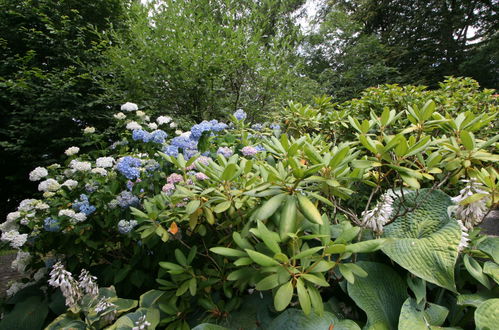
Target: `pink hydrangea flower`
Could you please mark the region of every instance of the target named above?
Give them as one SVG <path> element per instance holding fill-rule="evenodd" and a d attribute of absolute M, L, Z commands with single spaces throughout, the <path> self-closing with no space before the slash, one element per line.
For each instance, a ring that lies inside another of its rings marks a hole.
<path fill-rule="evenodd" d="M 176 183 L 184 181 L 182 175 L 176 173 L 172 173 L 167 179 L 167 182 L 171 184 L 175 184 Z"/>
<path fill-rule="evenodd" d="M 195 174 L 195 178 L 198 180 L 202 180 L 200 181 L 208 179 L 208 176 L 205 174 L 201 172 L 199 172 Z"/>

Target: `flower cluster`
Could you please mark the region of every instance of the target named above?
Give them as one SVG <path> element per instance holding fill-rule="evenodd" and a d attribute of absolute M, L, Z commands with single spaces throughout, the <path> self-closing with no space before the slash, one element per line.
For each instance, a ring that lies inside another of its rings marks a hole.
<path fill-rule="evenodd" d="M 223 155 L 226 158 L 228 158 L 234 154 L 232 153 L 234 153 L 232 149 L 228 147 L 219 147 L 217 151 L 217 154 Z"/>
<path fill-rule="evenodd" d="M 464 180 L 462 181 L 468 184 L 461 190 L 459 195 L 452 198 L 452 201 L 457 204 L 457 206 L 454 211 L 456 218 L 461 221 L 466 228 L 471 229 L 482 221 L 488 210 L 487 203 L 491 195 L 487 191 L 483 190 L 483 185 L 474 179 L 470 180 Z M 478 199 L 474 199 L 470 202 L 467 202 L 468 197 L 475 195 L 479 197 Z"/>
<path fill-rule="evenodd" d="M 140 172 L 139 167 L 140 167 L 142 163 L 140 159 L 129 156 L 126 156 L 121 159 L 117 162 L 116 169 L 127 178 L 132 180 L 136 179 L 140 177 Z"/>
<path fill-rule="evenodd" d="M 361 225 L 366 228 L 369 228 L 374 231 L 377 235 L 381 235 L 383 232 L 383 226 L 390 221 L 390 217 L 393 211 L 394 196 L 392 192 L 387 192 L 381 196 L 376 206 L 371 210 L 362 212 L 362 220 Z"/>
<path fill-rule="evenodd" d="M 137 226 L 138 222 L 136 220 L 132 220 L 128 221 L 123 219 L 118 222 L 118 230 L 121 234 L 125 234 L 130 233 L 135 226 Z"/>
<path fill-rule="evenodd" d="M 47 176 L 48 174 L 48 172 L 46 168 L 42 167 L 37 167 L 32 171 L 30 172 L 29 176 L 29 180 L 32 181 L 38 181 Z"/>
<path fill-rule="evenodd" d="M 87 195 L 81 193 L 80 198 L 80 199 L 75 201 L 72 206 L 73 209 L 79 212 L 83 213 L 87 216 L 91 214 L 96 211 L 96 207 L 92 205 L 90 205 L 89 200 Z"/>
<path fill-rule="evenodd" d="M 240 121 L 245 120 L 247 118 L 247 114 L 241 109 L 239 109 L 233 114 L 236 119 Z"/>

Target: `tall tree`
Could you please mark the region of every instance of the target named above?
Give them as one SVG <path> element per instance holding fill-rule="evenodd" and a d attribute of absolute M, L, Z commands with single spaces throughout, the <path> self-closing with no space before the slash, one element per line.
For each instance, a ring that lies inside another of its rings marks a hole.
<path fill-rule="evenodd" d="M 83 125 L 104 126 L 110 114 L 102 112 L 102 105 L 98 104 L 100 89 L 84 64 L 97 65 L 101 59 L 100 54 L 106 46 L 99 34 L 113 25 L 117 29 L 122 23 L 127 3 L 123 0 L 99 0 L 89 1 L 67 0 L 0 0 L 0 169 L 2 173 L 0 180 L 0 213 L 7 212 L 9 208 L 31 188 L 27 179 L 27 173 L 36 166 L 49 164 L 58 160 L 59 156 L 65 148 L 78 142 Z"/>

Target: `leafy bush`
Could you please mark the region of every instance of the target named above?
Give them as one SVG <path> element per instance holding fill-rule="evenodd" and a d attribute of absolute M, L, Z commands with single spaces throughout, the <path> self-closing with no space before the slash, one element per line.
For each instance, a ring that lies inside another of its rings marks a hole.
<path fill-rule="evenodd" d="M 370 108 L 370 118 L 354 118 L 346 105 L 334 105 L 325 97 L 316 99 L 314 106 L 291 104 L 284 122 L 252 124 L 243 109 L 234 113 L 227 124 L 215 120 L 198 123 L 187 132 L 176 131 L 171 119 L 162 115 L 154 121 L 134 104 L 126 103 L 116 116 L 120 139 L 104 149 L 80 155 L 77 146 L 66 149 L 66 164 L 34 169 L 29 179 L 38 180 L 43 199 L 23 201 L 1 226 L 3 241 L 20 250 L 14 265 L 27 274 L 24 282 L 8 289 L 12 296 L 5 304 L 6 314 L 1 326 L 38 301 L 50 302 L 46 323 L 52 322 L 49 328 L 69 327 L 154 328 L 180 329 L 261 328 L 328 327 L 355 329 L 364 326 L 386 329 L 434 326 L 491 327 L 496 317 L 490 312 L 497 304 L 497 239 L 481 234 L 477 226 L 498 198 L 498 173 L 494 167 L 498 136 L 485 128 L 495 120 L 494 104 L 488 104 L 489 112 L 477 113 L 451 110 L 428 99 L 424 104 L 409 104 L 402 110 Z M 43 287 L 49 269 L 51 287 L 46 296 L 36 288 Z M 324 123 L 346 134 L 321 134 Z M 55 301 L 65 298 L 68 311 L 62 311 Z M 100 134 L 88 132 L 88 136 L 100 141 Z M 70 273 L 82 273 L 78 280 Z"/>

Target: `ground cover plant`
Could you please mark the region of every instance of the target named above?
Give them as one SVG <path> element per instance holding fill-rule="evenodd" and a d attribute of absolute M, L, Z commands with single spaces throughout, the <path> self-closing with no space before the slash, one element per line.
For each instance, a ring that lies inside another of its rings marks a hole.
<path fill-rule="evenodd" d="M 494 328 L 499 305 L 498 238 L 482 234 L 477 226 L 498 201 L 497 102 L 492 92 L 468 89 L 451 80 L 447 84 L 456 86 L 453 100 L 421 92 L 409 102 L 398 86 L 384 86 L 348 103 L 334 104 L 326 97 L 316 98 L 313 105 L 292 104 L 269 117 L 266 123 L 252 123 L 241 108 L 225 119 L 199 122 L 183 132 L 169 116 L 150 117 L 134 103 L 125 103 L 115 115 L 116 125 L 107 129 L 118 133 L 119 138 L 108 142 L 109 132 L 86 127 L 83 135 L 102 148 L 81 154 L 79 146 L 67 146 L 65 163 L 35 168 L 28 177 L 39 184 L 40 198 L 24 200 L 0 227 L 2 243 L 18 251 L 13 266 L 25 275 L 23 281 L 11 284 L 5 301 L 0 328 L 97 329 L 358 329 Z"/>

